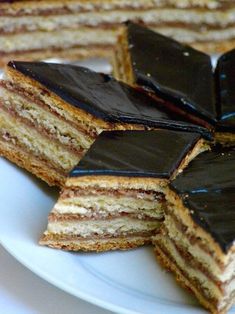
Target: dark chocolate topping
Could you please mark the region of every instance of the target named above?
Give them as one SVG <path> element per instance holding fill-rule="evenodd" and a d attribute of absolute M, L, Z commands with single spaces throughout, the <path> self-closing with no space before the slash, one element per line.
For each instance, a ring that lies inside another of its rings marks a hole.
<path fill-rule="evenodd" d="M 95 72 L 85 68 L 66 64 L 58 64 L 38 62 L 21 62 L 11 61 L 9 65 L 25 75 L 37 81 L 71 105 L 81 109 L 97 117 L 109 122 L 120 122 L 141 124 L 153 127 L 160 127 L 194 132 L 198 132 L 205 137 L 210 138 L 210 132 L 204 128 L 187 122 L 177 115 L 169 113 L 159 104 L 144 93 L 123 83 L 116 80 L 108 75 Z"/>
<path fill-rule="evenodd" d="M 170 185 L 172 189 L 176 191 L 181 197 L 185 206 L 189 209 L 193 220 L 211 235 L 220 246 L 222 250 L 226 253 L 233 244 L 235 237 L 235 182 L 234 178 L 235 162 L 235 148 L 226 149 L 216 148 L 211 152 L 205 152 L 192 161 L 182 174 L 177 177 Z"/>
<path fill-rule="evenodd" d="M 69 175 L 75 177 L 87 175 L 107 175 L 118 176 L 141 177 L 152 177 L 169 179 L 180 163 L 187 154 L 194 146 L 201 136 L 196 133 L 179 132 L 167 130 L 158 130 L 154 131 L 117 131 L 103 132 L 94 143 L 80 162 Z"/>
<path fill-rule="evenodd" d="M 232 50 L 227 53 L 221 56 L 218 61 L 217 66 L 215 73 L 216 78 L 217 82 L 218 112 L 218 118 L 217 129 L 220 131 L 228 131 L 235 132 L 235 50 Z"/>
<path fill-rule="evenodd" d="M 216 111 L 214 91 L 214 81 L 211 60 L 209 56 L 190 47 L 182 44 L 174 40 L 159 34 L 144 27 L 129 22 L 127 25 L 127 37 L 134 76 L 137 84 L 152 91 L 162 98 L 173 102 L 182 109 L 188 111 L 212 124 L 216 123 Z"/>

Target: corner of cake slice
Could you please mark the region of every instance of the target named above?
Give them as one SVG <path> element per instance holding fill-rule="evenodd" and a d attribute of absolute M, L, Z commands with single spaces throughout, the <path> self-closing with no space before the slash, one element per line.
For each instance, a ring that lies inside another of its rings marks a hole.
<path fill-rule="evenodd" d="M 216 111 L 214 89 L 214 79 L 212 66 L 210 56 L 191 47 L 180 43 L 170 38 L 155 32 L 143 26 L 128 21 L 123 27 L 123 30 L 118 40 L 113 59 L 114 76 L 119 79 L 133 86 L 137 86 L 142 89 L 155 99 L 162 102 L 166 109 L 179 114 L 188 121 L 205 127 L 213 131 L 217 116 Z"/>
<path fill-rule="evenodd" d="M 85 68 L 67 64 L 56 64 L 40 62 L 21 62 L 11 61 L 5 69 L 4 79 L 0 81 L 0 154 L 36 175 L 51 185 L 63 186 L 68 174 L 77 164 L 81 158 L 102 130 L 121 129 L 138 129 L 163 127 L 192 132 L 198 132 L 208 137 L 208 131 L 203 128 L 185 122 L 174 116 L 171 116 L 156 106 L 156 102 L 140 91 L 114 79 L 108 75 L 94 72 Z"/>
<path fill-rule="evenodd" d="M 157 257 L 164 267 L 172 271 L 178 282 L 192 292 L 203 306 L 215 314 L 224 313 L 231 307 L 235 300 L 235 204 L 234 200 L 235 192 L 234 167 L 235 161 L 235 149 L 223 149 L 215 148 L 211 151 L 202 153 L 194 159 L 181 175 L 171 182 L 166 194 L 167 205 L 165 212 L 165 218 L 160 231 L 153 239 Z"/>
<path fill-rule="evenodd" d="M 163 219 L 163 213 L 165 206 L 164 192 L 169 180 L 184 168 L 189 161 L 208 147 L 198 134 L 166 130 L 138 131 L 106 131 L 101 134 L 76 167 L 72 170 L 58 201 L 49 215 L 47 230 L 40 240 L 40 244 L 67 250 L 102 251 L 121 249 L 129 249 L 152 242 L 151 237 L 158 231 Z"/>

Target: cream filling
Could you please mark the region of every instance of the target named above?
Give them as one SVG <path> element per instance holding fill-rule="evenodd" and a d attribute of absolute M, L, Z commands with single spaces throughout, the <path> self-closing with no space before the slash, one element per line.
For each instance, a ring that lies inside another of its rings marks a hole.
<path fill-rule="evenodd" d="M 27 33 L 23 33 L 8 35 L 4 35 L 0 36 L 0 51 L 7 52 L 30 50 L 38 50 L 48 48 L 58 49 L 63 48 L 63 49 L 80 45 L 84 46 L 85 45 L 114 45 L 118 34 L 118 30 L 105 30 L 96 28 L 92 29 L 88 28 L 82 28 L 80 27 L 76 29 L 63 29 L 55 31 L 50 32 L 40 31 Z"/>
<path fill-rule="evenodd" d="M 5 141 L 10 141 L 14 144 L 20 143 L 24 147 L 38 157 L 42 156 L 47 158 L 50 161 L 66 171 L 68 171 L 74 167 L 78 163 L 80 158 L 73 154 L 67 151 L 60 145 L 41 135 L 34 129 L 27 126 L 5 112 L 0 109 L 0 127 L 2 135 Z"/>
<path fill-rule="evenodd" d="M 59 15 L 39 16 L 30 16 L 30 18 L 25 16 L 17 16 L 13 18 L 12 17 L 2 16 L 0 20 L 0 28 L 7 32 L 12 32 L 23 26 L 30 31 L 42 30 L 43 31 L 51 31 L 65 27 L 74 28 L 82 24 L 96 26 L 103 23 L 112 24 L 122 23 L 128 20 L 137 21 L 141 21 L 147 24 L 154 24 L 178 22 L 182 23 L 199 25 L 203 24 L 214 25 L 219 25 L 223 27 L 227 25 L 235 22 L 235 9 L 232 9 L 220 11 L 199 11 L 195 9 L 188 9 L 186 14 L 184 10 L 175 8 L 159 8 L 161 9 L 137 10 L 120 10 L 122 11 L 115 10 L 108 12 L 90 12 Z"/>
<path fill-rule="evenodd" d="M 78 214 L 86 216 L 90 216 L 96 212 L 100 215 L 105 216 L 116 213 L 122 212 L 139 214 L 140 215 L 146 215 L 150 217 L 159 219 L 163 217 L 163 208 L 162 204 L 157 201 L 148 200 L 142 199 L 136 199 L 132 197 L 118 197 L 106 196 L 85 196 L 75 197 L 71 200 L 60 200 L 54 207 L 52 212 L 56 214 Z"/>
<path fill-rule="evenodd" d="M 0 87 L 0 96 L 3 100 L 4 104 L 8 109 L 12 108 L 19 116 L 28 120 L 32 123 L 35 124 L 48 131 L 48 133 L 56 137 L 61 143 L 75 148 L 79 150 L 81 148 L 88 149 L 92 143 L 94 141 L 83 133 L 79 131 L 67 123 L 36 104 L 29 101 L 21 96 Z"/>
<path fill-rule="evenodd" d="M 147 221 L 135 219 L 126 217 L 122 218 L 118 218 L 110 220 L 101 220 L 79 221 L 63 221 L 49 222 L 48 225 L 46 234 L 48 233 L 59 234 L 78 235 L 82 237 L 87 237 L 91 236 L 95 234 L 101 236 L 109 235 L 116 236 L 127 233 L 146 232 L 150 232 L 155 230 L 159 228 L 161 222 L 157 221 Z"/>
<path fill-rule="evenodd" d="M 168 237 L 178 245 L 183 251 L 188 252 L 198 261 L 207 268 L 209 272 L 213 275 L 214 278 L 221 282 L 225 282 L 231 279 L 235 274 L 235 254 L 234 252 L 231 257 L 231 261 L 222 271 L 218 264 L 213 257 L 213 256 L 203 250 L 197 243 L 191 244 L 187 236 L 188 236 L 187 232 L 181 232 L 176 226 L 174 219 L 170 215 L 166 215 L 165 218 L 164 225 L 167 231 Z M 190 228 L 190 232 L 196 237 L 198 236 L 197 234 L 192 231 L 194 230 Z"/>

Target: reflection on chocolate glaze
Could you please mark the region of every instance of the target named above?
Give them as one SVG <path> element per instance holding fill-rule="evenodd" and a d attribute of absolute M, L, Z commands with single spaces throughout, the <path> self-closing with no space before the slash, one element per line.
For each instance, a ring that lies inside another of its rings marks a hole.
<path fill-rule="evenodd" d="M 177 192 L 181 197 L 185 206 L 190 210 L 191 215 L 195 222 L 211 234 L 211 235 L 220 246 L 223 251 L 227 252 L 235 240 L 235 183 L 234 179 L 235 163 L 235 148 L 226 149 L 217 147 L 211 152 L 206 152 L 200 155 L 194 160 L 190 164 L 181 175 L 176 178 L 171 184 L 171 188 Z"/>
<path fill-rule="evenodd" d="M 108 122 L 122 122 L 140 124 L 152 127 L 159 127 L 187 131 L 197 132 L 209 139 L 211 136 L 210 132 L 206 129 L 185 121 L 176 114 L 169 113 L 159 104 L 143 92 L 129 86 L 116 80 L 110 76 L 105 74 L 97 73 L 85 68 L 66 64 L 57 64 L 38 62 L 21 62 L 11 61 L 9 65 L 29 77 L 39 82 L 48 89 L 56 94 L 68 103 Z"/>
<path fill-rule="evenodd" d="M 69 175 L 73 177 L 88 175 L 106 175 L 138 177 L 152 177 L 169 179 L 173 173 L 178 167 L 181 162 L 194 146 L 201 137 L 197 133 L 179 132 L 167 130 L 159 130 L 155 131 L 115 131 L 103 132 L 94 143 L 80 162 Z"/>
<path fill-rule="evenodd" d="M 217 84 L 218 110 L 218 122 L 216 127 L 218 131 L 224 131 L 235 132 L 235 50 L 231 50 L 220 57 L 218 61 L 217 66 L 215 73 Z"/>
<path fill-rule="evenodd" d="M 214 82 L 212 66 L 210 56 L 196 50 L 188 46 L 181 44 L 174 40 L 159 34 L 146 28 L 133 23 L 127 23 L 127 37 L 134 76 L 137 84 L 155 93 L 159 96 L 174 103 L 180 108 L 187 111 L 200 118 L 212 124 L 216 123 L 216 110 L 214 92 Z"/>

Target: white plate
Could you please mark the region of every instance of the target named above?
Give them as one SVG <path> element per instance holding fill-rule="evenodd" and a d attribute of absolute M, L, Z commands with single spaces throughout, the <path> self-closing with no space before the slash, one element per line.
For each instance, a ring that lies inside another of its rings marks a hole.
<path fill-rule="evenodd" d="M 52 189 L 26 172 L 18 168 L 4 159 L 0 159 L 0 242 L 15 258 L 35 273 L 49 282 L 69 293 L 90 302 L 115 312 L 121 313 L 188 314 L 205 313 L 190 294 L 178 287 L 173 278 L 158 265 L 151 247 L 138 249 L 127 252 L 113 252 L 100 254 L 78 253 L 70 253 L 39 246 L 38 241 L 47 224 L 47 216 L 58 196 L 58 192 Z M 231 313 L 235 313 L 234 309 Z"/>

